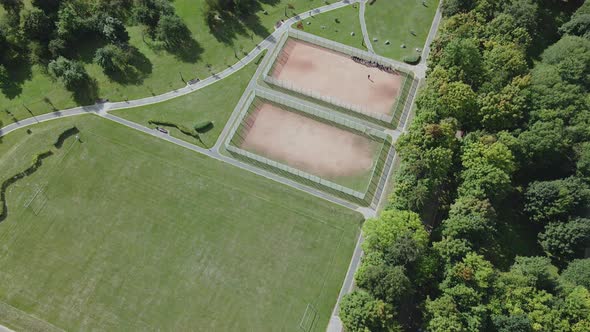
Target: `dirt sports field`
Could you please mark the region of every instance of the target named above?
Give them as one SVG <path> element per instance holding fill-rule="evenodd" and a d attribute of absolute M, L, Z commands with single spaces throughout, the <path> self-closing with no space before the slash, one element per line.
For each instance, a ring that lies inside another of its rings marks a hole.
<path fill-rule="evenodd" d="M 372 168 L 375 153 L 378 143 L 366 137 L 332 126 L 293 112 L 288 111 L 269 103 L 264 103 L 249 116 L 254 119 L 254 123 L 246 136 L 241 148 L 323 178 L 333 178 L 351 176 L 365 173 Z"/>
<path fill-rule="evenodd" d="M 344 102 L 365 108 L 369 112 L 389 115 L 398 96 L 403 80 L 401 75 L 387 73 L 376 68 L 371 68 L 355 62 L 349 56 L 315 45 L 295 39 L 288 39 L 278 59 L 285 65 L 276 65 L 272 73 L 272 77 L 291 83 L 296 87 L 313 91 L 325 96 L 329 96 Z"/>

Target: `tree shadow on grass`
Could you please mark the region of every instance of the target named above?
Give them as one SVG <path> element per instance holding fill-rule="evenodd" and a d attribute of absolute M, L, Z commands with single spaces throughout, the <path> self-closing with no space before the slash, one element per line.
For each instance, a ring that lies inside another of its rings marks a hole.
<path fill-rule="evenodd" d="M 263 4 L 274 6 L 278 5 L 282 1 L 278 0 L 259 0 L 257 1 Z"/>
<path fill-rule="evenodd" d="M 143 83 L 144 79 L 152 73 L 153 66 L 150 60 L 136 48 L 131 46 L 125 51 L 129 52 L 129 59 L 126 66 L 117 70 L 113 70 L 105 71 L 105 74 L 112 80 L 121 84 L 133 84 L 138 85 Z"/>
<path fill-rule="evenodd" d="M 261 3 L 273 6 L 281 2 L 278 0 L 258 0 L 260 1 L 241 2 L 240 7 L 237 13 L 233 13 L 228 11 L 215 11 L 206 14 L 207 20 L 210 31 L 218 41 L 228 45 L 233 45 L 238 36 L 251 36 L 252 33 L 265 39 L 271 32 L 262 25 L 259 17 L 255 14 L 262 10 Z"/>
<path fill-rule="evenodd" d="M 109 44 L 109 42 L 102 36 L 96 33 L 92 32 L 84 32 L 73 41 L 68 42 L 63 54 L 66 58 L 80 61 L 86 64 L 93 62 L 97 50 Z"/>
<path fill-rule="evenodd" d="M 227 45 L 233 45 L 235 40 L 238 35 L 246 36 L 247 32 L 246 28 L 242 22 L 228 13 L 224 12 L 219 14 L 219 21 L 213 25 L 209 23 L 209 28 L 211 33 L 216 39 L 218 41 Z"/>
<path fill-rule="evenodd" d="M 265 27 L 261 24 L 260 19 L 258 16 L 254 15 L 250 15 L 241 19 L 246 28 L 250 30 L 256 35 L 260 37 L 265 38 L 271 34 L 271 32 Z"/>
<path fill-rule="evenodd" d="M 28 59 L 21 59 L 20 61 L 13 63 L 9 65 L 5 66 L 7 73 L 7 77 L 6 81 L 0 83 L 0 91 L 9 99 L 14 99 L 22 93 L 22 86 L 25 81 L 32 78 L 32 73 L 31 64 Z"/>
<path fill-rule="evenodd" d="M 183 62 L 194 63 L 201 59 L 201 56 L 204 50 L 196 40 L 191 37 L 189 37 L 180 42 L 170 45 L 166 45 L 164 48 L 170 53 Z"/>
<path fill-rule="evenodd" d="M 88 77 L 87 79 L 83 81 L 76 85 L 72 92 L 74 100 L 78 105 L 90 105 L 95 103 L 99 96 L 99 90 L 98 86 L 97 81 L 93 78 Z"/>

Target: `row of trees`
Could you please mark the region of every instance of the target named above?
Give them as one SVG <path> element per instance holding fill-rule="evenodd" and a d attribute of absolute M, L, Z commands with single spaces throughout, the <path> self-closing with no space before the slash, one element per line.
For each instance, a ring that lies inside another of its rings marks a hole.
<path fill-rule="evenodd" d="M 443 4 L 445 23 L 433 45 L 427 83 L 417 100 L 417 114 L 408 134 L 402 136 L 396 145 L 403 162 L 397 173 L 389 207 L 379 218 L 367 221 L 363 228 L 365 256 L 356 277 L 358 289 L 343 299 L 340 315 L 348 331 L 387 331 L 424 329 L 433 331 L 590 331 L 590 259 L 584 259 L 585 250 L 590 247 L 590 134 L 590 78 L 589 2 L 575 11 L 576 4 L 560 4 L 561 12 L 553 2 L 540 0 L 461 1 L 449 0 Z"/>
<path fill-rule="evenodd" d="M 6 18 L 0 27 L 0 84 L 9 84 L 9 69 L 30 62 L 47 68 L 48 72 L 64 83 L 67 88 L 73 90 L 89 83 L 91 79 L 86 72 L 82 63 L 87 60 L 82 52 L 94 51 L 94 60 L 108 75 L 125 72 L 138 54 L 137 49 L 129 45 L 130 38 L 125 25 L 142 25 L 144 32 L 156 44 L 172 50 L 191 38 L 190 32 L 180 17 L 175 14 L 174 8 L 168 0 L 67 0 L 63 1 L 51 0 L 33 0 L 32 5 L 26 9 L 22 0 L 2 0 L 0 3 L 6 11 Z"/>

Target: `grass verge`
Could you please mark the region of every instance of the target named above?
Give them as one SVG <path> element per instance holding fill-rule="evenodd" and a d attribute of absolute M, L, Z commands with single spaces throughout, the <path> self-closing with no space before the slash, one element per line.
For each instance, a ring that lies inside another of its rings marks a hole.
<path fill-rule="evenodd" d="M 300 25 L 294 23 L 293 28 L 297 28 L 299 26 L 301 30 L 309 33 L 363 50 L 367 49 L 364 44 L 362 32 L 360 25 L 358 3 L 353 5 L 338 9 L 324 14 L 316 15 L 311 18 L 303 20 Z"/>
<path fill-rule="evenodd" d="M 373 48 L 377 54 L 401 61 L 404 56 L 408 56 L 416 54 L 416 48 L 422 49 L 423 48 L 438 6 L 438 0 L 410 0 L 406 1 L 396 0 L 376 0 L 372 5 L 367 2 L 365 17 L 369 36 L 371 40 Z M 388 45 L 384 44 L 387 40 L 391 43 Z M 377 37 L 377 42 L 372 40 Z M 403 44 L 405 48 L 400 47 Z"/>
<path fill-rule="evenodd" d="M 151 128 L 157 127 L 149 122 L 155 119 L 173 122 L 188 128 L 193 128 L 195 124 L 207 121 L 213 121 L 213 128 L 205 133 L 200 135 L 201 141 L 193 137 L 185 135 L 177 129 L 169 128 L 172 135 L 178 138 L 205 148 L 214 145 L 235 107 L 257 68 L 259 61 L 255 61 L 228 77 L 207 87 L 184 96 L 160 103 L 134 108 L 110 112 L 115 115 Z"/>

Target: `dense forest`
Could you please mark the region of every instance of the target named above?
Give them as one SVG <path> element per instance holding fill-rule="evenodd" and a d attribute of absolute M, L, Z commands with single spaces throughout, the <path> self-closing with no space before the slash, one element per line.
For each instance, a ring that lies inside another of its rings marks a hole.
<path fill-rule="evenodd" d="M 363 227 L 364 256 L 355 277 L 357 289 L 344 298 L 340 307 L 340 315 L 347 331 L 506 331 L 590 331 L 590 257 L 590 212 L 590 3 L 543 0 L 446 0 L 443 5 L 444 22 L 433 46 L 426 83 L 417 100 L 416 116 L 410 129 L 396 144 L 403 162 L 397 173 L 389 206 L 378 218 L 367 221 Z"/>

